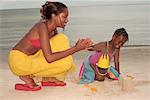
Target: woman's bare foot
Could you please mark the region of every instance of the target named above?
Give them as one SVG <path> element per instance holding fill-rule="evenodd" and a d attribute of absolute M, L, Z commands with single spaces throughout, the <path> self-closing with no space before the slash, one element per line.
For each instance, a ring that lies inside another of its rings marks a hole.
<path fill-rule="evenodd" d="M 28 91 L 36 91 L 41 90 L 41 86 L 37 85 L 32 78 L 29 78 L 31 77 L 27 75 L 25 76 L 19 76 L 20 79 L 25 82 L 25 84 L 21 84 L 19 83 L 15 84 L 15 90 Z"/>
<path fill-rule="evenodd" d="M 27 76 L 19 76 L 20 79 L 26 83 L 24 84 L 27 84 L 31 87 L 38 87 L 38 86 L 30 76 L 26 75 Z"/>
<path fill-rule="evenodd" d="M 43 77 L 42 80 L 44 82 L 55 82 L 57 84 L 61 84 L 59 85 L 63 84 L 62 85 L 67 83 L 64 82 L 59 80 L 54 77 Z"/>

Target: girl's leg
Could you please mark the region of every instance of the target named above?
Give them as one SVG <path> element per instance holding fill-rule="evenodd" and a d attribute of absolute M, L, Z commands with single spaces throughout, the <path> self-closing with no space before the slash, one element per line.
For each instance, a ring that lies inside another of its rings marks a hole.
<path fill-rule="evenodd" d="M 93 69 L 95 73 L 95 80 L 102 81 L 104 81 L 105 78 L 106 77 L 99 74 L 98 73 L 96 69 L 96 64 L 90 64 Z"/>
<path fill-rule="evenodd" d="M 105 76 L 100 75 L 96 75 L 95 80 L 102 81 L 104 81 L 105 77 Z"/>

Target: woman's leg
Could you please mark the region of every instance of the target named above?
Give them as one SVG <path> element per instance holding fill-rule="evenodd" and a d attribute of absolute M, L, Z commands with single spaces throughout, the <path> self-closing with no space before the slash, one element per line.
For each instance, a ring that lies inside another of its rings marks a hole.
<path fill-rule="evenodd" d="M 54 82 L 54 83 L 62 85 L 65 84 L 64 82 L 57 79 L 55 78 L 57 77 L 43 77 L 42 80 L 42 82 Z"/>
<path fill-rule="evenodd" d="M 33 79 L 28 75 L 24 75 L 26 76 L 19 76 L 20 79 L 26 83 L 24 84 L 28 84 L 32 86 L 37 86 Z"/>
<path fill-rule="evenodd" d="M 26 83 L 24 84 L 18 84 L 20 83 L 15 84 L 15 90 L 29 91 L 36 91 L 41 90 L 41 86 L 38 86 L 34 81 L 31 77 L 30 79 L 30 76 L 26 75 L 27 76 L 19 76 L 20 79 Z"/>
<path fill-rule="evenodd" d="M 75 68 L 72 56 L 67 56 L 69 57 L 66 57 L 58 61 L 54 62 L 51 64 L 48 65 L 52 67 L 49 69 L 48 67 L 48 70 L 40 72 L 35 74 L 35 76 L 46 76 L 42 78 L 42 81 L 44 82 L 48 81 L 46 82 L 54 82 L 60 84 L 64 84 L 64 82 L 57 79 L 56 77 L 59 76 L 57 77 L 62 77 L 64 79 L 65 76 L 69 70 L 73 69 L 74 66 Z M 65 50 L 69 48 L 70 48 L 70 46 L 68 38 L 63 34 L 59 34 L 57 35 L 52 38 L 51 37 L 50 43 L 52 51 L 52 52 L 56 52 Z"/>
<path fill-rule="evenodd" d="M 55 77 L 59 75 L 60 76 L 64 77 L 69 70 L 72 69 L 73 61 L 72 56 L 69 56 L 59 60 L 52 63 L 47 63 L 41 50 L 34 55 L 30 56 L 28 56 L 21 52 L 16 50 L 12 50 L 10 53 L 9 58 L 9 64 L 12 71 L 15 75 L 20 76 L 21 76 L 21 79 L 26 82 L 32 82 L 33 84 L 33 80 L 28 76 L 25 75 L 31 75 L 39 77 Z M 60 35 L 57 35 L 52 38 L 51 37 L 50 43 L 52 51 L 52 52 L 56 52 L 65 50 L 69 48 L 69 42 L 66 36 L 62 34 L 58 34 Z M 49 81 L 53 79 L 48 79 Z M 58 82 L 56 79 L 54 80 Z"/>

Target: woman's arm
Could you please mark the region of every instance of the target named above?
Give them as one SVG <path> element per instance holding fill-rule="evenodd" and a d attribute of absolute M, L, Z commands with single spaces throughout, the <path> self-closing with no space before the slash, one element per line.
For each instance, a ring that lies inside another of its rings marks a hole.
<path fill-rule="evenodd" d="M 57 53 L 52 53 L 49 41 L 49 37 L 50 39 L 47 27 L 43 22 L 40 26 L 39 33 L 40 40 L 41 44 L 41 48 L 43 52 L 44 56 L 48 63 L 50 63 L 63 58 L 73 54 L 74 53 L 78 51 L 83 50 L 91 46 L 92 44 L 91 40 L 89 39 L 84 39 L 78 40 L 78 41 L 75 46 L 72 47 L 64 51 L 56 52 Z"/>
<path fill-rule="evenodd" d="M 115 54 L 114 57 L 114 62 L 115 68 L 118 72 L 120 74 L 119 61 L 119 57 L 120 49 L 117 49 Z"/>

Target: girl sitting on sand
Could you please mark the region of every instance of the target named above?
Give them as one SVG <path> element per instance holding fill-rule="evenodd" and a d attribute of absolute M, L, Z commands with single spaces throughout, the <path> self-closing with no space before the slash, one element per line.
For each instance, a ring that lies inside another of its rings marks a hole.
<path fill-rule="evenodd" d="M 87 58 L 83 63 L 80 70 L 79 77 L 80 78 L 79 83 L 90 83 L 94 81 L 94 80 L 103 81 L 104 81 L 105 77 L 113 79 L 117 79 L 117 76 L 118 78 L 120 73 L 119 64 L 119 57 L 120 47 L 122 47 L 125 42 L 128 41 L 128 35 L 125 29 L 123 28 L 119 28 L 121 29 L 117 29 L 114 33 L 111 40 L 106 42 L 101 42 L 94 45 L 88 50 L 92 51 L 96 51 L 96 52 L 88 57 Z M 109 63 L 113 58 L 114 60 L 114 62 L 115 68 L 111 66 L 110 68 L 110 63 Z"/>

